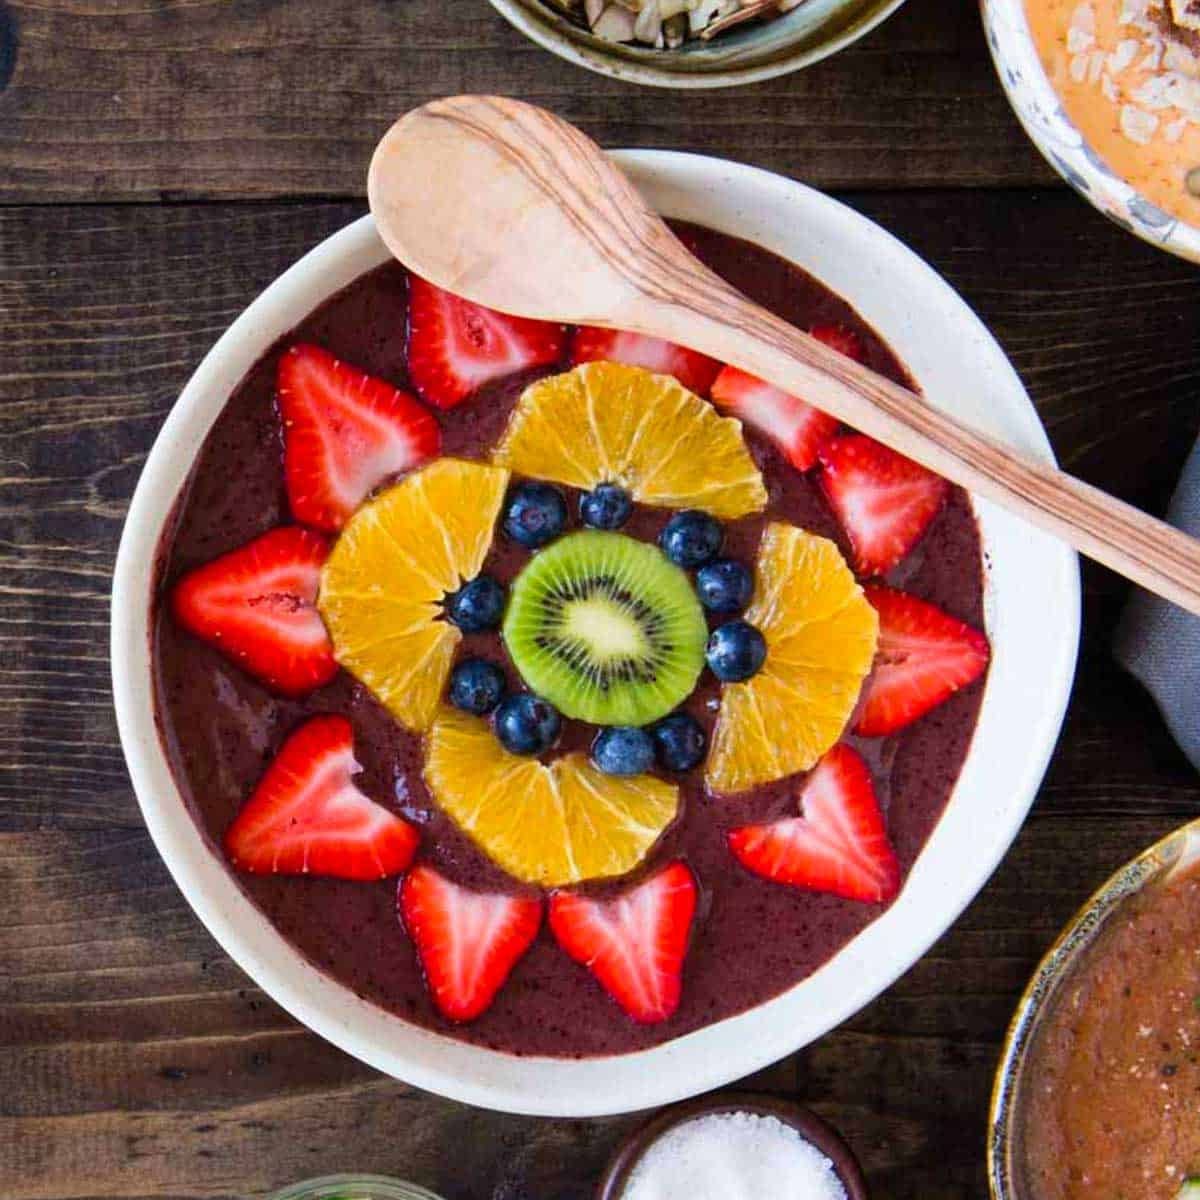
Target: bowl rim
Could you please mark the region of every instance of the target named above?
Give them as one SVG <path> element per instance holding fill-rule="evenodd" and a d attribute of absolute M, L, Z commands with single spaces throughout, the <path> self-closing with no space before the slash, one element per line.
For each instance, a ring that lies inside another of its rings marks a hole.
<path fill-rule="evenodd" d="M 1090 950 L 1111 918 L 1147 886 L 1164 880 L 1180 868 L 1193 867 L 1200 858 L 1200 818 L 1195 818 L 1160 838 L 1112 872 L 1067 921 L 1039 961 L 1017 1003 L 1003 1042 L 990 1096 L 986 1151 L 989 1188 L 992 1200 L 1019 1200 L 1012 1184 L 1020 1078 L 1042 1022 L 1054 1011 L 1061 987 Z"/>
<path fill-rule="evenodd" d="M 595 1190 L 595 1200 L 620 1200 L 634 1170 L 655 1143 L 672 1129 L 704 1116 L 744 1112 L 760 1116 L 771 1116 L 799 1132 L 803 1138 L 829 1158 L 849 1200 L 868 1200 L 867 1184 L 859 1160 L 840 1132 L 809 1108 L 783 1095 L 736 1090 L 713 1093 L 666 1109 L 636 1128 L 619 1143 L 609 1160 Z"/>
<path fill-rule="evenodd" d="M 153 579 L 159 536 L 202 442 L 229 394 L 261 353 L 332 293 L 388 256 L 367 216 L 328 237 L 275 280 L 231 325 L 193 373 L 152 446 L 128 512 L 114 573 L 112 612 L 113 687 L 118 726 L 133 785 L 152 838 L 185 897 L 222 947 L 275 1001 L 315 1032 L 382 1072 L 454 1099 L 499 1110 L 547 1116 L 598 1116 L 663 1105 L 719 1087 L 788 1055 L 854 1014 L 909 968 L 973 900 L 1015 838 L 1035 795 L 1059 732 L 1072 682 L 1078 641 L 1080 586 L 1075 552 L 980 499 L 974 501 L 988 566 L 988 628 L 995 649 L 975 737 L 947 805 L 895 903 L 812 975 L 760 1006 L 643 1051 L 582 1059 L 514 1056 L 446 1037 L 388 1014 L 324 975 L 291 947 L 232 881 L 227 865 L 187 812 L 164 757 L 153 704 L 150 647 Z M 714 158 L 661 151 L 622 151 L 613 156 L 649 198 L 669 215 L 728 229 L 802 264 L 849 300 L 894 346 L 934 403 L 947 403 L 1031 454 L 1053 461 L 1048 440 L 1016 373 L 980 320 L 935 271 L 883 229 L 834 199 L 770 172 Z M 1006 748 L 1011 739 L 1027 751 L 1018 759 Z"/>
<path fill-rule="evenodd" d="M 575 65 L 618 80 L 667 89 L 690 90 L 741 86 L 769 80 L 818 63 L 868 34 L 904 4 L 906 0 L 879 0 L 875 8 L 828 40 L 806 50 L 793 51 L 786 43 L 767 53 L 764 61 L 738 66 L 715 66 L 710 69 L 676 70 L 633 53 L 624 54 L 608 48 L 609 44 L 580 29 L 577 37 L 568 30 L 566 20 L 549 11 L 542 13 L 536 7 L 545 0 L 489 0 L 493 7 L 516 29 L 547 51 Z"/>
<path fill-rule="evenodd" d="M 981 15 L 993 64 L 1009 103 L 1028 137 L 1055 172 L 1088 203 L 1119 227 L 1153 245 L 1192 262 L 1200 262 L 1200 227 L 1169 214 L 1150 202 L 1132 184 L 1107 166 L 1068 116 L 1044 68 L 1029 27 L 1024 0 L 979 0 Z"/>

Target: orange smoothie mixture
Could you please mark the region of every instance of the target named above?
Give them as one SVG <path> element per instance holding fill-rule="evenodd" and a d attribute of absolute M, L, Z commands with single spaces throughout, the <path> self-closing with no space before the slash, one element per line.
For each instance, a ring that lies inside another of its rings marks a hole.
<path fill-rule="evenodd" d="M 1181 878 L 1147 887 L 1110 917 L 1072 976 L 1065 980 L 1032 1048 L 1021 1138 L 1025 1170 L 1022 1200 L 1193 1200 L 1200 1192 L 1200 872 L 1194 868 Z"/>
<path fill-rule="evenodd" d="M 1025 0 L 1027 16 L 1043 66 L 1070 119 L 1105 163 L 1155 205 L 1183 221 L 1200 226 L 1200 195 L 1188 190 L 1188 173 L 1200 166 L 1200 14 L 1195 0 Z M 1200 194 L 1200 173 L 1192 176 L 1192 187 Z"/>

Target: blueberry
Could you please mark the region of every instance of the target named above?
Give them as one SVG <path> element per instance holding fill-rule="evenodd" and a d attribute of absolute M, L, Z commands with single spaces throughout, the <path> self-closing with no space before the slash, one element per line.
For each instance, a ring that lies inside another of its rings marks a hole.
<path fill-rule="evenodd" d="M 765 641 L 760 631 L 743 620 L 733 620 L 714 629 L 706 646 L 706 658 L 709 667 L 717 678 L 724 682 L 736 682 L 750 678 L 761 668 L 765 660 L 767 650 Z"/>
<path fill-rule="evenodd" d="M 559 490 L 548 484 L 532 482 L 518 485 L 509 493 L 504 516 L 504 529 L 507 535 L 519 544 L 531 549 L 540 547 L 559 535 L 566 524 L 567 510 L 563 495 Z"/>
<path fill-rule="evenodd" d="M 591 752 L 594 763 L 600 770 L 609 775 L 630 776 L 645 773 L 654 763 L 654 743 L 649 733 L 638 727 L 609 727 L 601 730 L 593 741 Z"/>
<path fill-rule="evenodd" d="M 690 770 L 702 761 L 706 752 L 706 735 L 699 723 L 690 715 L 680 712 L 668 716 L 653 726 L 651 732 L 660 762 L 667 770 L 681 772 Z"/>
<path fill-rule="evenodd" d="M 615 530 L 624 525 L 632 513 L 632 499 L 626 490 L 613 483 L 601 483 L 591 491 L 583 494 L 580 499 L 579 508 L 580 517 L 585 525 L 602 530 Z"/>
<path fill-rule="evenodd" d="M 557 740 L 561 727 L 561 716 L 551 704 L 529 693 L 520 693 L 504 699 L 496 710 L 494 720 L 495 733 L 503 746 L 513 754 L 536 755 L 550 749 Z"/>
<path fill-rule="evenodd" d="M 490 712 L 498 705 L 506 690 L 506 677 L 501 668 L 494 663 L 484 659 L 466 659 L 455 666 L 450 676 L 449 700 L 452 705 L 473 715 L 483 715 Z"/>
<path fill-rule="evenodd" d="M 713 559 L 720 548 L 723 532 L 720 524 L 711 516 L 699 510 L 685 510 L 674 515 L 665 526 L 659 538 L 660 547 L 671 561 L 686 569 L 699 567 Z"/>
<path fill-rule="evenodd" d="M 715 613 L 735 613 L 743 610 L 750 601 L 753 591 L 753 575 L 743 563 L 728 559 L 720 559 L 703 566 L 696 574 L 696 589 L 702 606 Z"/>
<path fill-rule="evenodd" d="M 465 632 L 478 632 L 498 626 L 504 611 L 505 601 L 505 590 L 499 582 L 487 575 L 479 575 L 446 598 L 445 609 L 447 618 Z"/>

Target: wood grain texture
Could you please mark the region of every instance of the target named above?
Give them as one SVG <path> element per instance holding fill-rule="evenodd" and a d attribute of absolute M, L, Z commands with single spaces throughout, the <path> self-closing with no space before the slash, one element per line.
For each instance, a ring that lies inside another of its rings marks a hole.
<path fill-rule="evenodd" d="M 363 211 L 354 203 L 0 208 L 0 742 L 0 1195 L 6 1200 L 224 1200 L 259 1196 L 298 1177 L 353 1167 L 409 1176 L 455 1200 L 585 1200 L 604 1157 L 631 1121 L 550 1122 L 475 1112 L 380 1077 L 304 1031 L 247 981 L 196 922 L 152 849 L 129 790 L 110 709 L 107 655 L 108 579 L 125 506 L 153 436 L 189 373 L 221 330 L 262 286 L 312 244 Z M 864 1160 L 875 1194 L 899 1200 L 975 1200 L 984 1195 L 982 1142 L 990 1075 L 1013 1004 L 1037 957 L 1086 893 L 1141 846 L 1200 811 L 1200 782 L 1169 738 L 1148 698 L 1111 663 L 1109 641 L 1126 587 L 1109 572 L 1086 571 L 1085 638 L 1074 704 L 1033 818 L 993 882 L 944 939 L 887 994 L 840 1030 L 767 1073 L 757 1085 L 798 1095 L 839 1126 Z M 944 270 L 994 329 L 1032 390 L 1065 465 L 1084 478 L 1159 512 L 1198 428 L 1200 276 L 1119 233 L 1066 192 L 888 192 L 849 198 Z"/>
<path fill-rule="evenodd" d="M 0 200 L 36 202 L 207 197 L 360 196 L 373 143 L 400 113 L 438 95 L 472 90 L 517 95 L 550 107 L 607 145 L 656 146 L 723 154 L 827 186 L 1015 185 L 1051 181 L 1052 175 L 1018 127 L 995 80 L 975 5 L 944 0 L 913 0 L 857 46 L 798 75 L 704 97 L 611 81 L 556 59 L 513 30 L 482 0 L 445 4 L 433 0 L 198 0 L 0 0 L 0 32 L 11 27 L 16 53 L 6 88 L 0 70 Z"/>

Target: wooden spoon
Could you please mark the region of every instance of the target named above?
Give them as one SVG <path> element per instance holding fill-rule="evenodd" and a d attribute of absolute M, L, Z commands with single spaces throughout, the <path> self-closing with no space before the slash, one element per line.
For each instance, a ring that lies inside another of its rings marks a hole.
<path fill-rule="evenodd" d="M 806 400 L 945 477 L 1015 512 L 1117 572 L 1200 615 L 1200 542 L 1053 467 L 1029 460 L 920 399 L 917 395 L 825 346 L 742 296 L 694 258 L 597 146 L 579 130 L 544 110 L 512 99 L 461 95 L 426 104 L 403 117 L 386 134 L 373 156 L 368 181 L 370 205 L 383 241 L 404 265 L 438 285 L 488 307 L 527 317 L 629 330 L 679 343 L 752 373 Z"/>

